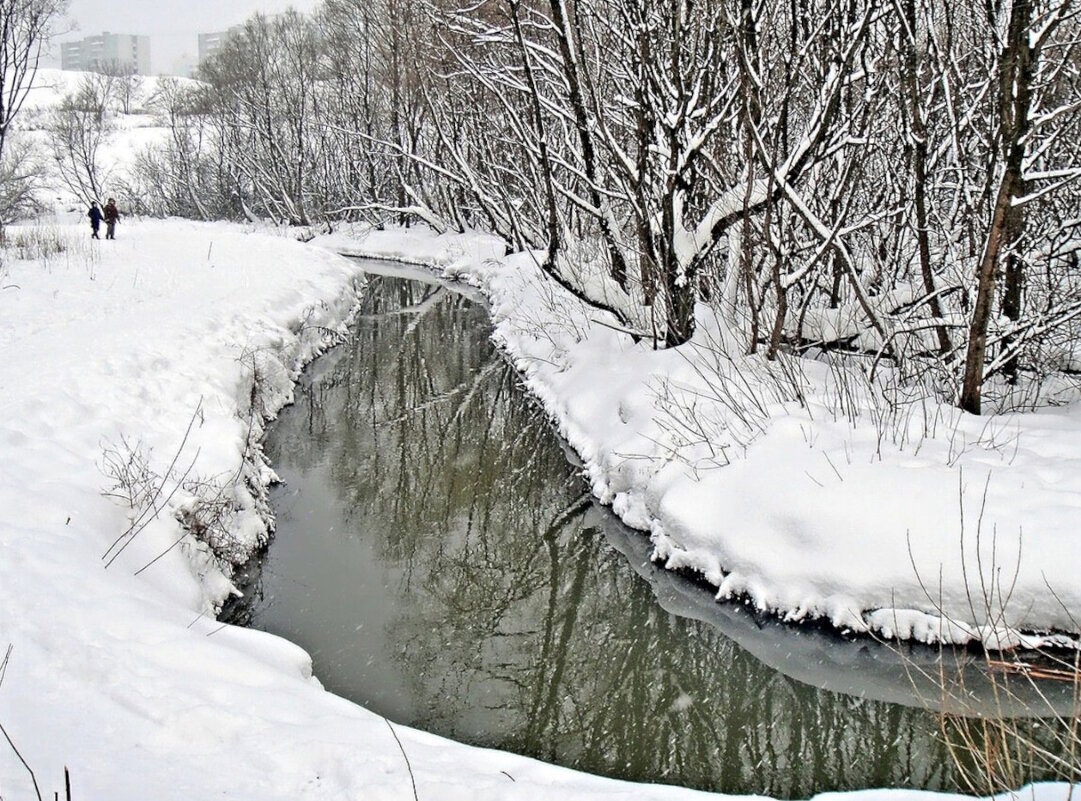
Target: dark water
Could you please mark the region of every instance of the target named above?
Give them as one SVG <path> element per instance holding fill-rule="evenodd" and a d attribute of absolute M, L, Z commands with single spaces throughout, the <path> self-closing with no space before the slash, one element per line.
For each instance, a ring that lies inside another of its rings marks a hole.
<path fill-rule="evenodd" d="M 316 674 L 328 688 L 396 721 L 470 743 L 504 749 L 604 775 L 732 792 L 802 798 L 826 790 L 883 786 L 952 788 L 954 768 L 938 735 L 937 715 L 920 707 L 905 661 L 891 648 L 757 618 L 740 606 L 716 604 L 704 589 L 649 564 L 646 537 L 628 530 L 590 500 L 581 477 L 543 417 L 516 386 L 517 376 L 492 349 L 484 308 L 441 286 L 374 275 L 367 286 L 353 340 L 322 357 L 303 376 L 294 405 L 282 413 L 265 446 L 284 484 L 275 492 L 278 532 L 233 618 L 287 637 L 312 652 Z M 907 663 L 937 671 L 933 651 L 909 651 Z M 933 705 L 940 693 L 924 682 L 925 701 Z"/>

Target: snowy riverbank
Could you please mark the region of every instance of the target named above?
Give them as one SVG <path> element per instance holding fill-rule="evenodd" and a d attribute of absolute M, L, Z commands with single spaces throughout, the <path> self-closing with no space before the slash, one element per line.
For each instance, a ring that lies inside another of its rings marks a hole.
<path fill-rule="evenodd" d="M 130 522 L 126 504 L 102 493 L 115 482 L 102 473 L 107 451 L 120 452 L 126 442 L 161 475 L 179 452 L 174 473 L 227 487 L 243 467 L 253 363 L 259 372 L 264 402 L 284 403 L 297 367 L 316 352 L 325 330 L 347 318 L 357 266 L 332 254 L 283 238 L 224 225 L 126 221 L 116 242 L 89 243 L 82 225 L 57 227 L 70 249 L 44 263 L 6 260 L 0 283 L 3 414 L 0 423 L 0 651 L 13 647 L 0 687 L 0 720 L 48 797 L 63 787 L 63 767 L 70 767 L 74 798 L 397 799 L 412 797 L 410 774 L 386 721 L 324 691 L 310 677 L 310 658 L 297 647 L 261 632 L 220 626 L 207 612 L 228 586 L 190 538 L 185 538 L 169 509 L 148 524 L 107 570 L 102 557 Z M 565 771 L 514 756 L 472 749 L 417 732 L 398 730 L 422 797 L 449 799 L 557 798 L 681 798 L 695 795 L 674 789 L 633 787 Z M 35 797 L 30 777 L 6 743 L 0 744 L 0 796 L 9 801 Z M 235 498 L 238 530 L 254 540 L 261 532 L 251 495 L 243 486 Z M 166 506 L 175 506 L 189 495 L 181 489 Z M 194 424 L 183 450 L 179 445 L 194 414 Z"/>
<path fill-rule="evenodd" d="M 442 799 L 678 799 L 707 796 L 678 788 L 639 786 L 591 777 L 511 755 L 471 748 L 405 729 L 391 730 L 385 720 L 322 690 L 310 675 L 310 658 L 297 647 L 268 634 L 217 624 L 207 612 L 229 586 L 172 515 L 209 486 L 238 489 L 224 497 L 237 514 L 230 526 L 251 545 L 262 536 L 258 499 L 267 471 L 242 481 L 248 445 L 259 424 L 248 412 L 253 397 L 270 411 L 287 400 L 297 369 L 349 315 L 357 266 L 321 248 L 234 226 L 126 220 L 116 242 L 88 242 L 82 224 L 55 227 L 69 249 L 44 261 L 14 261 L 7 253 L 0 277 L 0 348 L 3 413 L 0 423 L 0 648 L 14 646 L 0 685 L 0 720 L 47 797 L 62 787 L 64 766 L 71 768 L 73 798 L 398 799 L 417 797 Z M 510 302 L 531 310 L 528 283 L 516 290 L 512 272 L 479 269 L 492 244 L 412 239 L 399 247 L 475 273 L 495 297 L 499 336 L 513 348 L 537 347 L 507 318 Z M 560 401 L 558 381 L 585 386 L 576 366 L 542 370 L 537 353 L 519 353 L 533 387 L 549 403 L 569 403 L 565 429 L 595 466 L 609 457 L 584 447 L 585 425 L 606 417 L 603 397 Z M 149 475 L 172 475 L 160 485 L 151 479 L 150 501 L 166 509 L 145 524 L 109 568 L 102 557 L 133 522 L 124 500 L 106 495 L 125 453 L 146 459 Z M 30 776 L 12 750 L 0 742 L 0 796 L 9 801 L 35 797 Z M 586 338 L 581 346 L 618 354 L 628 382 L 641 375 L 620 341 Z M 594 485 L 630 514 L 638 501 L 595 467 Z M 860 799 L 912 799 L 925 794 L 897 791 L 854 793 Z M 652 401 L 646 396 L 622 411 L 627 420 L 642 420 Z M 630 388 L 598 373 L 594 391 L 609 394 Z M 1040 799 L 1062 799 L 1066 788 L 1047 785 L 1034 792 Z M 1065 426 L 1058 443 L 1065 454 L 1071 429 Z M 617 412 L 609 427 L 625 426 Z"/>
<path fill-rule="evenodd" d="M 981 641 L 991 647 L 1074 643 L 1081 626 L 1081 534 L 1076 525 L 1081 506 L 1081 405 L 1077 402 L 1032 413 L 976 417 L 924 398 L 884 394 L 844 367 L 806 360 L 778 364 L 745 355 L 706 306 L 699 309 L 700 329 L 692 344 L 671 352 L 658 351 L 615 330 L 615 320 L 580 303 L 542 276 L 528 254 L 500 259 L 500 243 L 485 238 L 391 231 L 320 240 L 328 248 L 429 264 L 481 286 L 490 296 L 498 340 L 586 465 L 595 495 L 633 527 L 651 532 L 658 556 L 670 567 L 696 570 L 718 589 L 719 598 L 740 598 L 791 620 L 825 618 L 840 630 L 931 642 Z"/>

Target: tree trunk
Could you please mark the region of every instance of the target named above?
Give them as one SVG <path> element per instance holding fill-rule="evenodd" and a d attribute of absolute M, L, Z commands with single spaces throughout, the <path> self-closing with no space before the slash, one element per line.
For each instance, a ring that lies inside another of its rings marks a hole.
<path fill-rule="evenodd" d="M 1032 0 L 1012 0 L 1010 21 L 999 64 L 999 123 L 1002 145 L 1005 158 L 997 196 L 977 276 L 977 296 L 972 316 L 959 407 L 973 414 L 980 414 L 988 329 L 993 307 L 998 268 L 1002 254 L 1015 243 L 1013 239 L 1023 228 L 1023 209 L 1012 204 L 1021 193 L 1023 179 L 1022 172 L 1025 150 L 1025 138 L 1031 126 L 1029 115 L 1036 66 L 1029 40 L 1029 30 L 1033 9 Z M 1018 287 L 1023 277 L 1018 260 L 1017 270 L 1011 279 Z"/>
<path fill-rule="evenodd" d="M 626 290 L 628 273 L 626 261 L 605 211 L 606 203 L 598 189 L 599 184 L 595 150 L 582 84 L 589 79 L 583 76 L 577 65 L 571 37 L 580 32 L 576 30 L 572 33 L 571 24 L 563 0 L 548 0 L 560 53 L 560 62 L 566 82 L 566 87 L 574 115 L 574 123 L 578 134 L 589 202 L 599 211 L 598 222 L 601 233 L 608 251 L 611 275 L 621 289 Z"/>
<path fill-rule="evenodd" d="M 664 268 L 665 284 L 666 320 L 665 341 L 666 347 L 675 347 L 688 342 L 695 332 L 695 321 L 694 308 L 697 294 L 695 288 L 696 282 L 691 274 L 681 275 L 677 258 L 670 248 L 665 255 L 666 264 Z"/>
<path fill-rule="evenodd" d="M 1002 316 L 1013 322 L 1020 321 L 1022 308 L 1024 273 L 1024 264 L 1014 248 L 1006 254 L 1001 309 Z M 1006 239 L 1011 243 L 1017 243 L 1023 234 L 1025 222 L 1024 215 L 1019 207 L 1011 206 L 1008 211 L 1005 226 Z M 1003 366 L 1003 372 L 1011 384 L 1016 381 L 1018 366 L 1018 355 L 1014 353 L 1009 355 Z M 1003 338 L 1001 348 L 1007 352 L 1014 344 L 1014 338 L 1008 335 Z M 1020 180 L 1016 193 L 1022 196 L 1025 192 L 1025 188 Z"/>
<path fill-rule="evenodd" d="M 928 295 L 931 314 L 937 321 L 943 318 L 941 303 L 935 291 L 935 284 L 931 261 L 928 224 L 927 199 L 927 177 L 928 135 L 923 116 L 919 89 L 916 33 L 917 23 L 914 0 L 903 0 L 904 23 L 906 27 L 905 48 L 903 59 L 903 75 L 904 89 L 908 104 L 912 151 L 911 162 L 915 210 L 918 257 L 924 292 Z M 945 354 L 952 348 L 945 325 L 937 325 L 935 329 L 940 353 Z"/>

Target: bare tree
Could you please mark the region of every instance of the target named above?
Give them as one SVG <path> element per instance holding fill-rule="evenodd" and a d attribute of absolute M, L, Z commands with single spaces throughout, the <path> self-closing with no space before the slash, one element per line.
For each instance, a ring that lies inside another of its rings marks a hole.
<path fill-rule="evenodd" d="M 211 59 L 200 68 L 200 76 L 208 85 L 205 102 L 215 125 L 219 148 L 231 172 L 238 198 L 250 216 L 252 203 L 274 220 L 305 226 L 313 220 L 309 206 L 315 193 L 309 179 L 316 174 L 323 155 L 318 150 L 317 122 L 321 116 L 321 101 L 316 90 L 321 73 L 321 49 L 315 25 L 297 12 L 288 12 L 273 19 L 257 15 Z"/>
<path fill-rule="evenodd" d="M 1060 26 L 1078 15 L 1069 0 L 1013 0 L 999 13 L 989 5 L 987 24 L 999 51 L 995 74 L 992 132 L 998 145 L 994 164 L 993 205 L 978 264 L 976 297 L 971 320 L 959 406 L 970 413 L 980 414 L 988 342 L 987 338 L 999 273 L 1005 271 L 1004 312 L 1011 321 L 1021 318 L 1021 290 L 1025 269 L 1019 248 L 1025 230 L 1027 202 L 1081 176 L 1081 164 L 1060 164 L 1049 170 L 1029 169 L 1034 155 L 1043 160 L 1061 133 L 1058 125 L 1065 115 L 1076 116 L 1079 100 L 1076 94 L 1065 97 L 1065 105 L 1054 105 L 1056 83 L 1043 56 L 1044 48 L 1053 43 Z M 1060 62 L 1054 71 L 1068 69 L 1069 59 Z M 1030 199 L 1031 189 L 1043 184 Z"/>
<path fill-rule="evenodd" d="M 693 338 L 703 301 L 741 336 L 746 348 L 777 360 L 822 347 L 868 355 L 902 369 L 890 373 L 976 412 L 989 379 L 1002 398 L 1006 380 L 1038 389 L 1044 377 L 1076 363 L 1081 326 L 1081 227 L 1075 211 L 1081 201 L 1081 83 L 1078 12 L 1069 0 L 993 0 L 977 5 L 921 0 L 493 0 L 465 7 L 440 0 L 326 0 L 315 17 L 255 18 L 202 72 L 208 87 L 191 111 L 173 108 L 171 148 L 145 160 L 147 175 L 180 214 L 264 216 L 295 224 L 363 218 L 379 223 L 420 219 L 438 231 L 479 226 L 502 236 L 509 248 L 537 252 L 541 269 L 587 304 L 612 312 L 629 332 L 673 348 Z"/>
<path fill-rule="evenodd" d="M 108 108 L 108 83 L 88 73 L 75 94 L 67 96 L 53 113 L 48 132 L 60 178 L 70 191 L 83 202 L 100 201 L 104 195 L 103 189 L 108 177 L 99 158 L 101 148 L 112 131 L 113 125 Z"/>
<path fill-rule="evenodd" d="M 19 113 L 32 86 L 43 51 L 49 40 L 53 23 L 61 16 L 67 6 L 67 0 L 0 0 L 0 164 L 11 164 L 11 160 L 6 158 L 6 148 L 13 123 Z M 18 186 L 7 186 L 6 179 L 17 179 L 19 171 L 6 168 L 0 178 L 5 179 L 5 185 L 0 188 L 0 196 L 11 199 L 24 197 L 20 187 L 27 186 L 24 180 L 17 180 Z M 0 208 L 0 219 L 10 216 L 11 207 Z"/>
<path fill-rule="evenodd" d="M 855 97 L 852 75 L 863 70 L 877 3 L 817 3 L 815 25 L 806 25 L 781 2 L 687 4 L 678 0 L 583 0 L 574 4 L 552 0 L 546 3 L 505 2 L 448 16 L 442 26 L 470 35 L 467 47 L 455 43 L 462 74 L 484 87 L 502 108 L 488 119 L 497 126 L 487 137 L 511 142 L 516 175 L 538 177 L 530 196 L 546 198 L 533 225 L 547 231 L 546 271 L 596 306 L 606 307 L 631 326 L 674 347 L 688 340 L 695 330 L 695 310 L 707 272 L 717 269 L 716 247 L 743 225 L 745 254 L 752 250 L 747 223 L 789 194 L 845 146 L 851 127 L 841 114 L 843 97 Z M 743 151 L 730 147 L 732 133 L 743 137 Z M 773 326 L 775 340 L 787 314 L 780 313 Z"/>
<path fill-rule="evenodd" d="M 232 182 L 227 179 L 227 171 L 223 170 L 211 135 L 214 128 L 209 122 L 204 93 L 198 85 L 164 77 L 159 79 L 155 93 L 148 99 L 147 104 L 163 127 L 168 131 L 168 140 L 148 148 L 137 156 L 134 182 L 128 193 L 130 201 L 145 213 L 193 217 L 204 220 L 230 216 L 234 210 Z"/>
<path fill-rule="evenodd" d="M 0 159 L 0 235 L 5 227 L 20 217 L 31 214 L 41 208 L 35 194 L 43 170 L 39 155 L 29 143 L 17 141 L 12 146 L 11 142 Z"/>
<path fill-rule="evenodd" d="M 98 72 L 112 80 L 113 84 L 111 94 L 119 103 L 121 112 L 125 114 L 131 114 L 135 103 L 138 99 L 144 83 L 144 78 L 135 71 L 135 67 L 129 64 L 122 64 L 116 61 L 112 61 L 102 64 Z"/>
<path fill-rule="evenodd" d="M 18 114 L 32 86 L 43 51 L 49 41 L 51 26 L 67 8 L 67 0 L 0 0 L 0 156 L 14 120 Z"/>

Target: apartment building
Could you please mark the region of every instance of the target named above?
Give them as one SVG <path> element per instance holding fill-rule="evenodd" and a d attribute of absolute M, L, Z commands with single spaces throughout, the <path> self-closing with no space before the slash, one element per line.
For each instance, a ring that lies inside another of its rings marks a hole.
<path fill-rule="evenodd" d="M 64 70 L 98 71 L 115 68 L 123 70 L 130 70 L 137 74 L 144 75 L 151 75 L 150 44 L 150 36 L 143 36 L 105 32 L 95 36 L 90 36 L 80 40 L 61 44 L 61 65 Z"/>
<path fill-rule="evenodd" d="M 198 63 L 202 64 L 208 58 L 215 54 L 226 42 L 231 37 L 237 34 L 243 29 L 243 25 L 236 25 L 222 31 L 198 34 Z"/>

